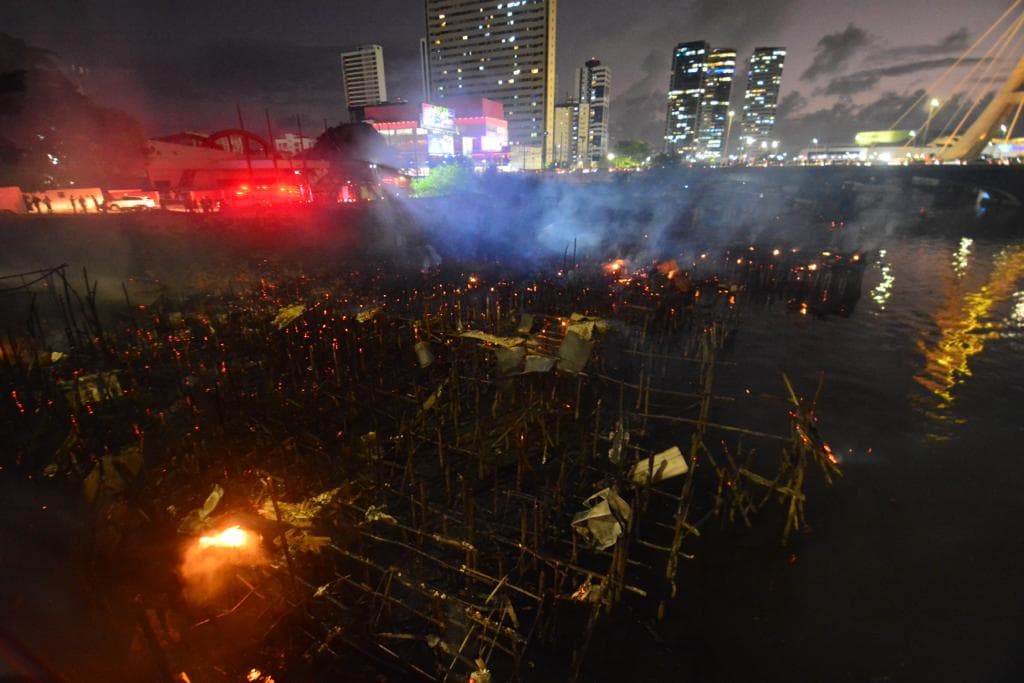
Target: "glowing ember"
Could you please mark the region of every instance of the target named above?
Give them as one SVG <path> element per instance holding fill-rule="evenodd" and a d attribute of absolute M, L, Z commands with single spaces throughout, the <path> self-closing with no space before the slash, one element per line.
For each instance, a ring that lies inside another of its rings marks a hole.
<path fill-rule="evenodd" d="M 679 265 L 675 259 L 657 264 L 657 270 L 661 273 L 666 276 L 667 279 L 674 279 L 679 270 Z"/>
<path fill-rule="evenodd" d="M 625 267 L 626 263 L 624 259 L 616 259 L 604 265 L 604 269 L 607 274 L 612 274 L 612 275 L 620 273 Z"/>
<path fill-rule="evenodd" d="M 239 548 L 245 546 L 248 541 L 248 536 L 247 532 L 237 525 L 228 528 L 217 534 L 209 536 L 202 536 L 198 539 L 198 543 L 201 548 L 217 547 L 226 548 Z"/>

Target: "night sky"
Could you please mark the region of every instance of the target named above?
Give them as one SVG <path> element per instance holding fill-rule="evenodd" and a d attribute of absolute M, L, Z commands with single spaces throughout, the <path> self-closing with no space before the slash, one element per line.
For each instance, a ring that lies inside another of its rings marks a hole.
<path fill-rule="evenodd" d="M 277 127 L 294 131 L 296 116 L 301 115 L 308 134 L 321 131 L 325 118 L 331 125 L 346 118 L 338 55 L 342 49 L 366 42 L 383 45 L 390 96 L 415 100 L 419 94 L 418 40 L 424 33 L 424 5 L 420 0 L 316 1 L 147 0 L 143 3 L 113 0 L 55 2 L 6 0 L 2 30 L 58 54 L 66 65 L 76 65 L 80 85 L 97 100 L 126 109 L 141 119 L 150 135 L 228 127 L 236 124 L 235 103 L 241 102 L 250 126 L 263 125 L 263 109 L 268 107 Z M 788 49 L 780 109 L 779 134 L 789 146 L 803 146 L 813 136 L 842 143 L 856 130 L 887 126 L 913 99 L 913 89 L 926 86 L 1009 5 L 1008 0 L 708 0 L 558 0 L 558 98 L 572 90 L 573 70 L 593 56 L 612 67 L 612 131 L 614 139 L 642 138 L 660 146 L 672 47 L 679 42 L 706 39 L 714 46 L 738 48 L 742 70 L 754 45 L 781 45 Z M 734 88 L 733 104 L 739 105 L 743 85 Z"/>

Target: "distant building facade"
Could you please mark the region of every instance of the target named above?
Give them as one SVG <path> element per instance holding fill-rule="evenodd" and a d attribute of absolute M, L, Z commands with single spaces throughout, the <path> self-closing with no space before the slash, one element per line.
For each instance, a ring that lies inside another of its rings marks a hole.
<path fill-rule="evenodd" d="M 341 63 L 344 89 L 347 106 L 349 109 L 374 105 L 388 100 L 383 60 L 383 51 L 380 45 L 365 45 L 341 54 Z"/>
<path fill-rule="evenodd" d="M 776 115 L 786 50 L 780 47 L 757 47 L 754 51 L 750 61 L 743 107 L 743 140 L 747 154 L 756 154 L 772 148 L 772 135 L 776 119 Z"/>
<path fill-rule="evenodd" d="M 587 103 L 588 117 L 584 148 L 578 152 L 579 162 L 588 167 L 597 165 L 607 156 L 609 149 L 609 141 L 610 69 L 598 60 L 593 59 L 586 62 L 583 68 L 578 70 L 576 80 L 578 102 Z"/>
<path fill-rule="evenodd" d="M 705 40 L 678 44 L 674 50 L 669 88 L 665 138 L 665 148 L 667 152 L 674 153 L 693 159 L 699 150 L 698 132 L 700 124 L 700 113 L 704 95 L 706 65 L 709 51 L 708 44 Z"/>
<path fill-rule="evenodd" d="M 301 137 L 293 133 L 287 133 L 281 138 L 274 138 L 274 144 L 275 148 L 278 152 L 288 156 L 293 156 L 303 151 L 310 150 L 314 145 L 317 139 L 305 137 Z"/>
<path fill-rule="evenodd" d="M 707 161 L 716 161 L 722 159 L 725 152 L 726 131 L 730 124 L 728 113 L 736 62 L 736 50 L 731 48 L 714 48 L 709 52 L 706 62 L 702 99 L 700 108 L 698 129 L 699 157 Z"/>
<path fill-rule="evenodd" d="M 514 0 L 507 2 L 460 0 L 426 0 L 426 20 L 430 93 L 429 101 L 442 106 L 449 97 L 472 95 L 501 102 L 508 124 L 510 143 L 520 151 L 517 157 L 532 164 L 547 165 L 553 162 L 556 0 Z"/>
<path fill-rule="evenodd" d="M 570 101 L 556 104 L 555 108 L 553 132 L 554 137 L 552 155 L 552 163 L 559 168 L 571 168 L 574 164 L 572 152 L 574 147 L 573 143 L 575 118 L 578 110 L 575 101 Z"/>
<path fill-rule="evenodd" d="M 382 135 L 388 145 L 397 155 L 403 169 L 415 175 L 425 175 L 432 163 L 457 157 L 469 159 L 476 165 L 506 166 L 509 162 L 508 123 L 499 102 L 477 97 L 448 97 L 445 105 L 402 103 L 389 103 L 365 107 L 363 111 L 364 120 Z"/>

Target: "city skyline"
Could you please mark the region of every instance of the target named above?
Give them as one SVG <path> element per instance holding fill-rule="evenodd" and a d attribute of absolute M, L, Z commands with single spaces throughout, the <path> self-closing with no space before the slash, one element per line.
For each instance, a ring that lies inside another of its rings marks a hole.
<path fill-rule="evenodd" d="M 737 1 L 695 2 L 683 7 L 660 0 L 645 4 L 642 12 L 625 2 L 578 3 L 562 0 L 559 9 L 557 94 L 571 90 L 571 73 L 587 58 L 596 55 L 616 73 L 616 111 L 611 132 L 613 139 L 636 138 L 656 142 L 664 130 L 664 107 L 671 46 L 688 37 L 705 38 L 710 44 L 735 46 L 742 65 L 754 45 L 787 45 L 787 78 L 779 98 L 779 134 L 791 145 L 829 131 L 838 139 L 848 138 L 854 130 L 890 124 L 891 113 L 912 102 L 914 92 L 959 54 L 1007 5 L 993 0 L 966 7 L 951 1 L 932 3 L 915 0 L 893 5 L 869 2 L 852 8 L 836 1 L 812 5 L 804 0 L 762 3 L 755 7 Z M 85 74 L 80 80 L 93 92 L 103 92 L 104 100 L 139 117 L 153 135 L 193 127 L 214 128 L 229 121 L 236 101 L 257 110 L 267 107 L 284 122 L 301 115 L 311 122 L 344 120 L 343 103 L 337 83 L 337 55 L 347 46 L 379 42 L 388 54 L 387 83 L 394 96 L 415 100 L 420 87 L 419 40 L 424 34 L 423 8 L 387 0 L 353 13 L 326 2 L 284 8 L 258 2 L 244 15 L 196 2 L 152 3 L 142 11 L 118 2 L 94 2 L 89 12 L 75 15 L 20 0 L 15 0 L 6 31 L 33 44 L 53 51 Z M 236 27 L 227 42 L 222 35 L 225 23 Z"/>

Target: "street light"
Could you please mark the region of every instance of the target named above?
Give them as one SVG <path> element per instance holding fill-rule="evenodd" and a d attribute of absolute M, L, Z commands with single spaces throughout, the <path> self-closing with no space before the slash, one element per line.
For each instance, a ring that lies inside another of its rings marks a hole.
<path fill-rule="evenodd" d="M 727 163 L 729 159 L 729 147 L 731 132 L 731 128 L 735 112 L 734 110 L 729 110 L 728 113 L 727 125 L 724 149 L 724 155 Z"/>

